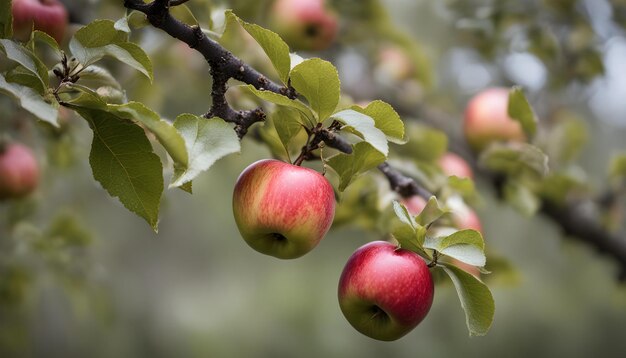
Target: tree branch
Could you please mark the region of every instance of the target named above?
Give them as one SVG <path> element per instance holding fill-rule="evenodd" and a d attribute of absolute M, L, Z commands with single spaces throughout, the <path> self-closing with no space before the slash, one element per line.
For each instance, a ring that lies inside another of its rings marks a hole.
<path fill-rule="evenodd" d="M 169 8 L 172 4 L 177 6 L 185 1 L 156 0 L 148 4 L 135 0 L 124 0 L 124 6 L 130 9 L 136 10 L 146 14 L 148 20 L 153 26 L 162 30 L 171 36 L 183 42 L 203 55 L 211 68 L 211 74 L 213 78 L 212 105 L 205 117 L 219 116 L 223 120 L 237 124 L 235 129 L 240 139 L 244 136 L 251 125 L 265 119 L 265 115 L 260 108 L 246 111 L 238 111 L 233 109 L 226 100 L 225 95 L 228 87 L 227 82 L 232 78 L 251 85 L 260 90 L 266 90 L 281 94 L 293 99 L 298 95 L 293 88 L 276 84 L 232 54 L 218 43 L 206 36 L 200 27 L 188 25 L 174 18 L 169 12 Z"/>

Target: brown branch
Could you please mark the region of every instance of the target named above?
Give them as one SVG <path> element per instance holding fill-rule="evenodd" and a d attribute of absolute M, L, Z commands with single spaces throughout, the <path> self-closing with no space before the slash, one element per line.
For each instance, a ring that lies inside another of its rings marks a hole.
<path fill-rule="evenodd" d="M 251 85 L 260 90 L 266 90 L 281 94 L 293 99 L 297 96 L 295 90 L 289 86 L 282 86 L 271 81 L 262 74 L 235 56 L 215 41 L 206 36 L 200 27 L 188 25 L 174 18 L 169 12 L 169 6 L 183 4 L 185 1 L 156 0 L 147 4 L 137 0 L 124 0 L 124 6 L 144 13 L 151 24 L 155 27 L 162 30 L 171 36 L 183 42 L 203 55 L 210 66 L 213 79 L 212 100 L 212 105 L 205 117 L 218 116 L 224 120 L 236 124 L 236 131 L 240 138 L 244 136 L 251 125 L 265 119 L 265 115 L 260 108 L 246 111 L 238 111 L 233 109 L 226 100 L 225 95 L 228 87 L 227 82 L 232 78 Z"/>
<path fill-rule="evenodd" d="M 384 162 L 377 167 L 383 173 L 389 182 L 391 188 L 404 198 L 406 198 L 417 195 L 427 200 L 433 195 L 430 191 L 419 185 L 414 178 L 406 176 L 386 162 Z"/>

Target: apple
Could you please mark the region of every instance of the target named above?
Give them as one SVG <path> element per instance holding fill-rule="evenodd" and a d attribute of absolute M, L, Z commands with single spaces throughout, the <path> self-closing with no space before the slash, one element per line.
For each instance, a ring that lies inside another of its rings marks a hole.
<path fill-rule="evenodd" d="M 448 176 L 456 176 L 460 178 L 473 178 L 473 172 L 471 168 L 467 162 L 462 158 L 454 153 L 448 152 L 443 155 L 439 160 L 438 163 L 444 173 Z"/>
<path fill-rule="evenodd" d="M 340 277 L 338 295 L 340 308 L 349 323 L 358 331 L 372 338 L 385 341 L 396 340 L 405 335 L 418 325 L 428 313 L 433 302 L 434 284 L 428 267 L 424 260 L 414 252 L 402 249 L 393 244 L 382 241 L 373 241 L 356 250 L 349 259 Z"/>
<path fill-rule="evenodd" d="M 63 40 L 68 23 L 68 13 L 64 5 L 57 0 L 13 0 L 12 4 L 13 26 L 15 37 L 23 41 L 28 40 L 32 28 L 42 31 L 54 38 L 59 43 Z"/>
<path fill-rule="evenodd" d="M 336 15 L 325 6 L 325 0 L 276 0 L 271 8 L 270 19 L 270 28 L 277 32 L 293 50 L 315 51 L 322 50 L 330 46 L 336 38 L 338 30 L 338 19 Z"/>
<path fill-rule="evenodd" d="M 381 48 L 378 54 L 376 72 L 377 76 L 389 78 L 393 83 L 409 79 L 414 73 L 414 65 L 411 59 L 403 48 L 396 46 L 386 46 Z"/>
<path fill-rule="evenodd" d="M 27 147 L 18 143 L 10 143 L 6 144 L 0 144 L 0 200 L 20 198 L 25 196 L 32 192 L 37 186 L 39 178 L 39 166 L 32 151 Z"/>
<path fill-rule="evenodd" d="M 326 178 L 313 169 L 294 165 L 276 160 L 267 159 L 255 162 L 246 168 L 240 175 L 234 187 L 233 202 L 233 213 L 238 228 L 244 240 L 254 249 L 262 253 L 284 259 L 290 259 L 300 257 L 314 248 L 327 233 L 332 223 L 335 210 L 335 198 L 333 188 Z"/>
<path fill-rule="evenodd" d="M 466 139 L 472 148 L 479 151 L 483 149 L 489 144 L 496 141 L 525 141 L 526 137 L 519 122 L 509 117 L 508 112 L 508 108 L 509 90 L 505 88 L 490 88 L 479 93 L 470 100 L 465 110 L 464 123 L 464 131 Z"/>

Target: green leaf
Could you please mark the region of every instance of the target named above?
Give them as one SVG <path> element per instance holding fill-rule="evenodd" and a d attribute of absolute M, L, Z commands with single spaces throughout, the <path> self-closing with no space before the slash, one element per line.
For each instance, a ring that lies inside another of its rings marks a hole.
<path fill-rule="evenodd" d="M 117 20 L 114 24 L 114 29 L 120 31 L 127 33 L 131 33 L 131 30 L 128 22 L 129 14 L 127 9 L 127 14 L 121 18 Z"/>
<path fill-rule="evenodd" d="M 609 167 L 609 175 L 613 178 L 626 178 L 626 153 L 622 153 L 614 156 L 611 160 Z"/>
<path fill-rule="evenodd" d="M 90 157 L 90 162 L 95 180 L 99 182 L 110 195 L 118 198 L 127 209 L 144 218 L 155 231 L 157 230 L 160 199 L 163 191 L 163 185 L 162 166 L 158 156 L 154 153 L 143 129 L 131 122 L 104 111 L 78 107 L 74 107 L 78 114 L 87 120 L 94 133 Z"/>
<path fill-rule="evenodd" d="M 332 118 L 338 120 L 346 125 L 343 129 L 348 129 L 356 134 L 386 157 L 389 151 L 387 139 L 384 133 L 380 129 L 376 128 L 374 120 L 369 116 L 351 109 L 347 109 L 336 113 L 332 115 Z"/>
<path fill-rule="evenodd" d="M 589 132 L 586 122 L 576 114 L 565 110 L 560 110 L 555 116 L 554 121 L 556 122 L 550 131 L 545 144 L 547 154 L 552 161 L 561 164 L 565 164 L 576 159 L 586 143 L 588 142 Z"/>
<path fill-rule="evenodd" d="M 71 108 L 80 107 L 87 109 L 95 109 L 103 111 L 108 111 L 107 104 L 97 93 L 89 88 L 82 86 L 77 86 L 74 84 L 75 88 L 81 91 L 80 95 L 76 98 L 66 101 L 66 105 Z"/>
<path fill-rule="evenodd" d="M 545 179 L 541 181 L 541 186 L 539 192 L 542 198 L 551 202 L 554 204 L 561 205 L 566 204 L 569 195 L 575 193 L 584 193 L 588 191 L 587 185 L 583 179 L 574 176 L 566 173 L 552 173 L 545 178 Z M 626 176 L 626 156 L 624 162 L 624 173 Z"/>
<path fill-rule="evenodd" d="M 127 42 L 128 40 L 128 34 L 122 31 L 115 29 L 115 23 L 110 20 L 96 20 L 79 29 L 74 35 L 70 44 L 70 48 L 76 57 L 77 55 L 72 47 L 76 45 L 79 45 L 84 48 L 94 48 L 103 47 L 112 44 Z M 84 64 L 90 61 L 84 61 L 79 57 L 79 61 Z"/>
<path fill-rule="evenodd" d="M 186 167 L 188 164 L 188 158 L 187 149 L 183 138 L 176 128 L 168 122 L 160 118 L 160 116 L 140 102 L 130 102 L 122 105 L 108 105 L 108 110 L 112 113 L 119 117 L 135 121 L 141 123 L 151 132 L 152 132 L 174 161 L 176 166 Z"/>
<path fill-rule="evenodd" d="M 11 9 L 12 5 L 12 0 L 4 0 L 0 2 L 0 38 L 11 38 L 13 34 L 12 25 L 12 13 Z"/>
<path fill-rule="evenodd" d="M 520 87 L 515 86 L 509 91 L 508 114 L 512 119 L 519 121 L 525 133 L 530 137 L 535 135 L 537 124 L 537 119 L 533 110 Z"/>
<path fill-rule="evenodd" d="M 115 22 L 108 20 L 97 20 L 78 30 L 70 42 L 69 46 L 72 53 L 82 65 L 86 67 L 98 61 L 107 55 L 115 58 L 121 62 L 125 63 L 139 71 L 152 81 L 153 79 L 152 64 L 149 58 L 142 48 L 135 44 L 128 41 L 128 34 L 115 28 Z"/>
<path fill-rule="evenodd" d="M 317 58 L 313 58 L 304 61 L 293 68 L 290 73 L 291 83 L 296 90 L 305 97 L 313 110 L 317 113 L 319 122 L 323 121 L 331 115 L 335 110 L 339 101 L 340 95 L 340 83 L 337 70 L 330 62 Z"/>
<path fill-rule="evenodd" d="M 450 176 L 446 178 L 447 182 L 447 186 L 452 189 L 459 194 L 464 198 L 471 200 L 476 200 L 478 195 L 477 190 L 476 192 L 475 184 L 473 180 L 469 178 L 460 178 L 456 176 Z"/>
<path fill-rule="evenodd" d="M 121 84 L 117 80 L 107 69 L 96 65 L 91 65 L 81 71 L 80 76 L 81 83 L 85 81 L 89 81 L 97 84 L 101 86 L 110 86 L 121 90 L 122 88 Z"/>
<path fill-rule="evenodd" d="M 447 151 L 448 143 L 448 138 L 444 132 L 432 128 L 424 125 L 412 122 L 407 124 L 406 133 L 408 141 L 405 145 L 397 147 L 398 152 L 419 161 L 433 162 L 440 158 Z"/>
<path fill-rule="evenodd" d="M 477 231 L 469 229 L 455 232 L 449 236 L 439 237 L 428 237 L 424 243 L 424 247 L 429 249 L 436 250 L 448 256 L 452 257 L 468 264 L 483 267 L 486 263 L 486 258 L 484 252 L 484 241 L 482 235 Z"/>
<path fill-rule="evenodd" d="M 240 87 L 250 91 L 253 94 L 259 98 L 272 103 L 282 106 L 293 108 L 299 111 L 302 115 L 309 122 L 312 124 L 314 120 L 314 116 L 310 109 L 304 104 L 298 100 L 288 98 L 288 97 L 269 91 L 263 90 L 259 90 L 251 85 L 245 85 L 245 86 Z"/>
<path fill-rule="evenodd" d="M 199 26 L 199 23 L 193 13 L 186 4 L 182 4 L 177 6 L 169 8 L 170 13 L 173 17 L 182 22 L 188 25 L 193 26 Z"/>
<path fill-rule="evenodd" d="M 226 11 L 226 17 L 234 17 L 241 25 L 257 42 L 262 48 L 272 63 L 278 74 L 281 81 L 286 84 L 288 83 L 290 68 L 290 55 L 288 45 L 275 33 L 258 25 L 248 23 L 242 20 L 230 11 Z"/>
<path fill-rule="evenodd" d="M 37 42 L 42 42 L 46 44 L 51 48 L 58 54 L 60 54 L 61 50 L 56 40 L 46 33 L 38 30 L 33 31 L 31 40 L 28 42 L 27 46 L 30 48 L 34 48 L 34 44 Z"/>
<path fill-rule="evenodd" d="M 388 140 L 395 143 L 402 144 L 406 142 L 404 139 L 404 124 L 398 114 L 393 108 L 392 106 L 387 103 L 380 100 L 376 100 L 369 103 L 367 107 L 361 108 L 357 106 L 353 106 L 352 109 L 370 117 L 375 121 L 375 126 L 379 129 L 386 135 Z"/>
<path fill-rule="evenodd" d="M 288 153 L 288 146 L 292 138 L 293 138 L 304 129 L 301 121 L 299 111 L 289 107 L 278 107 L 278 109 L 273 113 L 272 118 L 274 126 L 279 138 L 285 149 Z"/>
<path fill-rule="evenodd" d="M 422 227 L 418 227 L 417 229 L 413 228 L 408 225 L 404 224 L 395 225 L 395 226 L 392 230 L 392 235 L 398 242 L 401 248 L 412 251 L 427 259 L 433 259 L 426 251 L 424 251 L 423 244 L 426 230 Z"/>
<path fill-rule="evenodd" d="M 537 196 L 529 187 L 519 180 L 509 180 L 504 187 L 504 199 L 510 204 L 519 212 L 525 216 L 530 217 L 537 213 L 540 207 L 541 203 Z"/>
<path fill-rule="evenodd" d="M 386 157 L 366 142 L 359 142 L 353 146 L 353 154 L 348 154 L 340 153 L 328 159 L 327 164 L 340 176 L 340 182 L 338 190 L 341 192 L 345 190 L 350 183 L 359 175 L 375 167 L 385 161 Z"/>
<path fill-rule="evenodd" d="M 0 44 L 3 48 L 7 58 L 18 63 L 31 72 L 39 78 L 44 88 L 48 88 L 48 72 L 47 68 L 36 55 L 26 48 L 8 39 L 0 39 Z"/>
<path fill-rule="evenodd" d="M 491 293 L 487 286 L 474 276 L 451 264 L 444 264 L 442 268 L 448 275 L 451 279 L 458 293 L 462 308 L 464 309 L 466 316 L 466 321 L 470 336 L 483 336 L 488 332 L 493 321 L 495 310 L 495 304 Z"/>
<path fill-rule="evenodd" d="M 231 153 L 236 153 L 240 151 L 240 144 L 238 136 L 231 125 L 216 117 L 208 119 L 189 114 L 183 114 L 178 116 L 173 126 L 179 131 L 185 141 L 186 146 L 189 157 L 189 162 L 187 167 L 176 167 L 170 187 L 178 187 L 194 179 L 202 172 L 208 169 L 219 159 Z"/>
<path fill-rule="evenodd" d="M 15 99 L 19 104 L 23 108 L 35 116 L 39 119 L 49 123 L 58 128 L 57 115 L 58 117 L 58 103 L 51 98 L 48 103 L 44 97 L 43 97 L 30 87 L 15 83 L 7 82 L 4 76 L 0 73 L 0 91 L 6 93 Z"/>
<path fill-rule="evenodd" d="M 397 218 L 399 219 L 399 223 L 393 225 L 392 234 L 402 248 L 415 252 L 428 259 L 431 257 L 423 250 L 423 245 L 426 234 L 426 228 L 425 228 L 418 224 L 405 206 L 397 201 L 393 201 L 393 208 Z"/>
<path fill-rule="evenodd" d="M 5 78 L 7 82 L 13 83 L 25 86 L 35 90 L 38 94 L 42 96 L 46 95 L 46 89 L 43 85 L 40 78 L 35 74 L 28 70 L 24 67 L 20 66 L 16 66 L 5 74 Z"/>
<path fill-rule="evenodd" d="M 440 207 L 438 202 L 435 196 L 431 196 L 428 201 L 424 208 L 416 218 L 417 223 L 423 226 L 428 226 L 437 220 L 447 212 Z"/>
<path fill-rule="evenodd" d="M 503 173 L 512 176 L 517 176 L 526 173 L 541 178 L 548 174 L 548 157 L 538 148 L 532 145 L 525 143 L 494 143 L 483 151 L 479 159 L 480 164 L 491 171 Z"/>
<path fill-rule="evenodd" d="M 402 204 L 399 202 L 394 200 L 392 204 L 395 213 L 399 220 L 403 223 L 409 226 L 414 229 L 417 227 L 417 223 L 414 218 L 409 212 L 407 208 Z"/>

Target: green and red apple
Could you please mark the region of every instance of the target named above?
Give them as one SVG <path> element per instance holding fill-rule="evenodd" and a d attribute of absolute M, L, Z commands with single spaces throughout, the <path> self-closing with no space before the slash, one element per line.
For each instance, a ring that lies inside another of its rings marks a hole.
<path fill-rule="evenodd" d="M 505 88 L 490 88 L 479 93 L 470 100 L 466 107 L 464 121 L 464 131 L 466 139 L 472 148 L 478 151 L 482 150 L 491 143 L 498 141 L 525 141 L 526 137 L 520 123 L 509 116 L 508 112 L 509 90 Z"/>
<path fill-rule="evenodd" d="M 378 340 L 388 341 L 397 340 L 412 330 L 425 318 L 432 304 L 434 295 L 434 286 L 431 274 L 427 265 L 423 258 L 413 252 L 399 248 L 395 245 L 384 241 L 375 241 L 362 246 L 353 253 L 344 268 L 339 281 L 338 294 L 340 308 L 349 323 L 358 331 L 365 335 Z"/>
<path fill-rule="evenodd" d="M 274 3 L 270 13 L 270 28 L 278 33 L 293 50 L 316 51 L 325 49 L 333 43 L 337 35 L 338 29 L 338 16 L 327 7 L 325 0 L 276 0 Z"/>
<path fill-rule="evenodd" d="M 39 179 L 39 166 L 32 151 L 27 147 L 18 143 L 0 143 L 0 200 L 21 198 L 31 193 L 37 187 Z"/>
<path fill-rule="evenodd" d="M 313 169 L 294 165 L 276 160 L 267 159 L 255 162 L 246 168 L 240 175 L 235 185 L 233 197 L 233 213 L 238 228 L 246 243 L 254 249 L 262 253 L 284 259 L 298 258 L 316 247 L 329 230 L 333 220 L 335 209 L 335 198 L 333 188 L 326 178 Z"/>
<path fill-rule="evenodd" d="M 68 24 L 68 13 L 64 5 L 57 0 L 12 0 L 13 29 L 15 37 L 20 40 L 25 41 L 29 38 L 32 28 L 46 33 L 55 39 L 59 43 L 63 40 Z"/>

